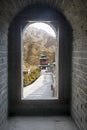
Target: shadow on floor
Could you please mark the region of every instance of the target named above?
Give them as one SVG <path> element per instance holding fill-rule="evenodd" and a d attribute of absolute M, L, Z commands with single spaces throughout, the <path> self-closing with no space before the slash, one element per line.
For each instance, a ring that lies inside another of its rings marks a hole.
<path fill-rule="evenodd" d="M 7 130 L 78 130 L 78 129 L 73 121 L 70 117 L 60 117 L 56 116 L 58 117 L 11 117 L 8 122 L 8 127 L 9 129 Z"/>

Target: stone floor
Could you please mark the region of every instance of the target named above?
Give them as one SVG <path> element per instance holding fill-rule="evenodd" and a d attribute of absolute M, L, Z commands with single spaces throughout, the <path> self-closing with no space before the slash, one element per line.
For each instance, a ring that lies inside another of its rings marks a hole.
<path fill-rule="evenodd" d="M 57 99 L 57 97 L 53 97 L 53 91 L 51 89 L 51 85 L 53 85 L 53 77 L 52 79 L 53 75 L 52 72 L 48 72 L 42 71 L 40 76 L 35 82 L 30 85 L 29 85 L 26 87 L 24 87 L 23 92 L 23 99 L 29 99 L 33 100 L 44 99 Z"/>
<path fill-rule="evenodd" d="M 8 130 L 78 130 L 75 124 L 71 118 L 69 117 L 60 117 L 56 116 L 58 117 L 12 117 L 9 119 L 9 123 Z"/>

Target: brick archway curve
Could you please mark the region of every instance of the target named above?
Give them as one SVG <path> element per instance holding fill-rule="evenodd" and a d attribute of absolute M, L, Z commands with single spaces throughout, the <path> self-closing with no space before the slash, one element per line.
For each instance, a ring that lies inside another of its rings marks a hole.
<path fill-rule="evenodd" d="M 9 72 L 8 76 L 9 90 L 9 113 L 18 114 L 39 114 L 39 112 L 43 114 L 44 112 L 47 114 L 68 113 L 66 112 L 70 113 L 69 112 L 70 91 L 70 84 L 71 79 L 70 75 L 71 69 L 71 53 L 72 33 L 72 29 L 69 23 L 61 12 L 47 5 L 39 4 L 35 4 L 30 6 L 29 6 L 19 13 L 12 22 L 9 29 L 8 46 L 8 68 Z M 58 21 L 55 25 L 54 23 L 52 24 L 56 27 L 55 28 L 59 25 L 60 32 L 59 39 L 60 39 L 59 42 L 59 99 L 54 101 L 38 101 L 22 101 L 21 98 L 21 55 L 21 39 L 20 35 L 21 35 L 20 29 L 25 26 L 26 22 L 28 19 L 31 20 L 49 20 Z M 16 70 L 15 68 L 16 65 Z M 39 106 L 41 105 L 42 107 Z"/>

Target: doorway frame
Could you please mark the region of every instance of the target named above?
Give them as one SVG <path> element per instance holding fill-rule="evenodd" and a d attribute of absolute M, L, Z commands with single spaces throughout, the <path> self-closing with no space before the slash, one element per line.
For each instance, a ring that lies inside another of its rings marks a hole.
<path fill-rule="evenodd" d="M 70 42 L 72 39 L 71 27 L 69 23 L 61 12 L 47 5 L 41 5 L 37 4 L 39 5 L 33 5 L 29 6 L 25 9 L 19 14 L 15 18 L 12 22 L 9 28 L 8 41 L 8 87 L 9 85 L 8 92 L 8 96 L 9 110 L 8 108 L 9 115 L 50 115 L 65 114 L 69 113 L 70 104 L 70 100 L 71 72 L 71 44 Z M 25 27 L 25 21 L 29 21 L 30 20 L 40 20 L 38 21 L 46 20 L 44 21 L 48 20 L 53 21 L 53 25 L 56 29 L 57 26 L 59 26 L 60 33 L 59 38 L 59 99 L 55 100 L 32 100 L 21 100 L 21 55 L 21 33 L 22 31 L 21 24 L 23 28 L 24 25 Z M 55 21 L 57 21 L 56 24 L 55 23 L 54 25 Z"/>
<path fill-rule="evenodd" d="M 58 94 L 59 90 L 59 86 L 58 88 L 59 84 L 58 80 L 59 82 L 58 76 L 59 78 L 59 70 L 57 66 L 59 66 L 59 52 L 58 54 L 59 51 L 59 29 L 57 26 L 57 30 L 51 23 L 55 24 L 56 21 L 29 21 L 27 22 L 29 23 L 25 22 L 25 25 L 21 25 L 21 67 L 22 73 L 21 71 L 22 75 L 21 75 L 23 78 L 23 70 L 22 66 L 23 64 L 23 45 L 24 47 L 23 42 L 23 34 L 27 27 L 29 27 L 29 25 L 36 23 L 44 23 L 50 26 L 55 33 L 56 37 L 55 39 L 56 43 L 54 43 L 58 45 L 58 49 L 55 47 L 56 48 L 58 52 L 57 51 L 57 55 L 58 53 L 57 57 L 54 57 L 58 60 L 54 62 L 57 62 L 56 68 L 57 70 L 55 74 L 55 75 L 57 79 L 54 80 L 56 80 L 55 84 L 56 83 L 55 85 L 56 87 L 54 87 L 53 94 L 54 96 L 54 92 L 56 94 L 55 98 L 49 98 L 50 101 L 51 100 L 55 100 L 59 98 L 58 95 L 59 97 L 59 92 Z M 21 99 L 24 100 L 29 100 L 31 99 L 23 98 L 23 79 L 21 78 L 22 79 L 21 84 L 22 84 L 21 87 Z M 46 99 L 42 98 L 44 99 L 38 99 L 41 100 L 48 100 L 48 99 L 44 98 Z M 54 89 L 56 88 L 56 90 Z M 33 98 L 32 100 L 34 100 Z M 38 100 L 37 98 L 36 100 Z"/>

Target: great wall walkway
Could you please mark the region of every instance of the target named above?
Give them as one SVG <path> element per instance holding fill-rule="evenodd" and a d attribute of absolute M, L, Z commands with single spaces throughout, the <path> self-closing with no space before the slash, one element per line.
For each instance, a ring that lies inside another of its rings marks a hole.
<path fill-rule="evenodd" d="M 41 75 L 35 82 L 28 86 L 23 89 L 23 95 L 24 99 L 50 99 L 54 98 L 53 95 L 53 91 L 51 89 L 51 85 L 53 84 L 52 73 L 53 72 L 46 72 L 43 70 L 42 72 L 41 70 Z"/>

